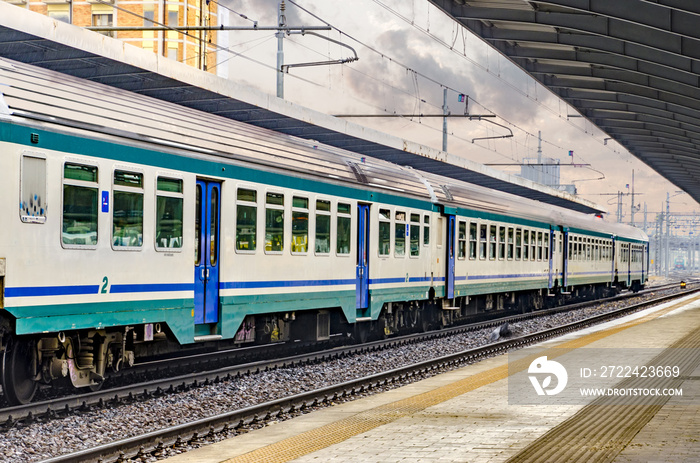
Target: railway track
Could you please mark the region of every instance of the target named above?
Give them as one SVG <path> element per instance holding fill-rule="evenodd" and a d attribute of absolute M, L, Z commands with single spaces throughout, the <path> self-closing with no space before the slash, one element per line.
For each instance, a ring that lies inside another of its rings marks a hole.
<path fill-rule="evenodd" d="M 378 387 L 388 387 L 425 376 L 512 349 L 521 347 L 625 315 L 662 302 L 699 291 L 694 289 L 646 301 L 573 323 L 449 355 L 304 393 L 210 417 L 77 452 L 46 460 L 48 462 L 95 461 L 118 461 L 122 459 L 162 453 L 166 447 L 176 447 L 208 439 L 218 433 L 228 433 L 235 429 L 248 427 L 273 419 L 278 419 L 301 412 L 305 409 L 360 394 Z M 253 371 L 283 367 L 302 362 L 317 361 L 345 355 L 351 355 L 353 346 L 331 352 L 321 352 L 304 356 L 297 356 L 266 363 L 243 365 L 237 368 Z M 379 349 L 382 345 L 412 342 L 410 338 L 419 338 L 420 334 L 396 339 L 376 342 L 353 348 L 361 350 Z M 21 421 L 30 419 L 48 419 L 57 412 L 45 412 L 24 417 Z M 224 371 L 210 373 L 209 381 L 221 380 Z M 90 406 L 84 395 L 79 403 L 74 403 L 75 407 L 85 408 Z M 135 401 L 144 399 L 137 392 L 124 390 Z M 480 325 L 504 323 L 502 319 L 497 321 L 485 322 Z M 140 386 L 145 396 L 161 393 L 144 391 Z M 6 422 L 6 426 L 18 424 L 16 420 Z M 457 327 L 447 331 L 475 328 Z M 113 391 L 108 391 L 114 398 L 118 395 Z M 545 310 L 534 315 L 544 315 Z M 235 374 L 244 374 L 242 370 Z M 552 311 L 565 310 L 561 308 Z M 225 374 L 235 375 L 231 372 Z"/>
<path fill-rule="evenodd" d="M 54 398 L 25 405 L 0 409 L 0 427 L 8 428 L 40 420 L 52 419 L 95 407 L 99 408 L 134 402 L 177 392 L 183 392 L 205 385 L 226 381 L 253 373 L 304 364 L 322 362 L 368 352 L 391 348 L 488 328 L 494 328 L 504 324 L 537 318 L 557 313 L 573 311 L 607 302 L 619 301 L 632 297 L 677 288 L 678 283 L 649 289 L 636 294 L 627 293 L 602 300 L 582 302 L 539 311 L 507 316 L 489 317 L 485 320 L 423 333 L 410 334 L 361 344 L 332 348 L 314 352 L 308 352 L 276 359 L 268 359 L 231 365 L 201 371 L 201 365 L 212 365 L 226 363 L 226 355 L 240 355 L 241 348 L 194 355 L 188 358 L 181 358 L 161 360 L 135 365 L 135 369 L 143 371 L 166 371 L 174 366 L 179 368 L 183 362 L 200 365 L 198 371 L 92 392 L 86 392 L 68 396 Z M 253 355 L 245 354 L 244 359 Z"/>

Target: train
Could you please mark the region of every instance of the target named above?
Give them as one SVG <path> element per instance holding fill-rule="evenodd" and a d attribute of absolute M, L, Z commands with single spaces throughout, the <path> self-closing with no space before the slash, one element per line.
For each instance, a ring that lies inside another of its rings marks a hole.
<path fill-rule="evenodd" d="M 339 336 L 361 339 L 447 326 L 482 312 L 538 310 L 573 298 L 599 297 L 626 289 L 643 289 L 648 277 L 648 238 L 642 231 L 588 215 L 302 139 L 27 64 L 0 58 L 0 340 L 3 394 L 10 405 L 31 402 L 39 386 L 68 382 L 77 388 L 98 388 L 112 375 L 143 359 L 199 348 L 290 342 L 320 342 Z"/>

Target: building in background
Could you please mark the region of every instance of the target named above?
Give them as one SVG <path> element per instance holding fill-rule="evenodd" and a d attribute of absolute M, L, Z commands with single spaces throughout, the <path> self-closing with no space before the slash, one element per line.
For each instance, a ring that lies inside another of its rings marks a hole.
<path fill-rule="evenodd" d="M 4 0 L 10 3 L 50 17 L 54 19 L 82 27 L 117 27 L 148 28 L 161 25 L 166 26 L 219 26 L 217 3 L 206 0 L 167 1 L 163 0 L 150 1 L 96 0 L 81 1 L 61 0 Z M 209 72 L 216 72 L 217 31 L 191 31 L 186 33 L 170 30 L 162 31 L 134 30 L 132 31 L 105 31 L 99 33 L 119 39 L 134 46 L 152 51 L 158 54 Z"/>
<path fill-rule="evenodd" d="M 577 193 L 575 185 L 564 185 L 560 184 L 560 160 L 552 158 L 525 158 L 522 162 L 520 176 L 524 178 L 574 195 Z"/>

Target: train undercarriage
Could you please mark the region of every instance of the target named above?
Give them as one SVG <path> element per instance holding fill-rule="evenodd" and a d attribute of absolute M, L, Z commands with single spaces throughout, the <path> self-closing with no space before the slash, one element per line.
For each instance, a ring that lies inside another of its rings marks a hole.
<path fill-rule="evenodd" d="M 422 301 L 391 302 L 384 304 L 378 320 L 347 323 L 340 309 L 319 310 L 250 316 L 246 317 L 236 337 L 228 342 L 227 346 L 258 345 L 292 341 L 323 342 L 335 337 L 354 338 L 360 342 L 401 334 L 439 329 L 469 320 L 479 314 L 505 312 L 523 313 L 561 305 L 568 302 L 588 300 L 614 295 L 622 288 L 614 285 L 586 285 L 573 288 L 556 287 L 554 291 L 541 290 L 458 297 L 450 300 L 431 297 Z M 137 359 L 150 358 L 186 351 L 188 347 L 179 346 L 159 324 L 149 324 L 116 328 L 112 330 L 98 329 L 55 333 L 38 336 L 14 336 L 11 321 L 4 318 L 0 323 L 0 353 L 2 386 L 7 402 L 12 405 L 24 404 L 31 401 L 40 385 L 69 384 L 76 388 L 91 388 L 97 391 L 108 377 L 133 365 Z M 198 349 L 215 349 L 223 346 L 220 341 L 207 346 L 197 345 Z M 629 289 L 638 290 L 643 286 L 633 284 Z"/>

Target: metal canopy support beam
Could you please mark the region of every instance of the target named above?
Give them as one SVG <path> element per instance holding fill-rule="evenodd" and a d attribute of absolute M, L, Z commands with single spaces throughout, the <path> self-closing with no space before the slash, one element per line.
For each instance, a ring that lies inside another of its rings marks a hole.
<path fill-rule="evenodd" d="M 517 65 L 574 107 L 605 132 L 694 198 L 700 201 L 700 184 L 695 176 L 700 170 L 700 3 L 680 0 L 429 0 L 434 4 L 512 60 Z"/>

